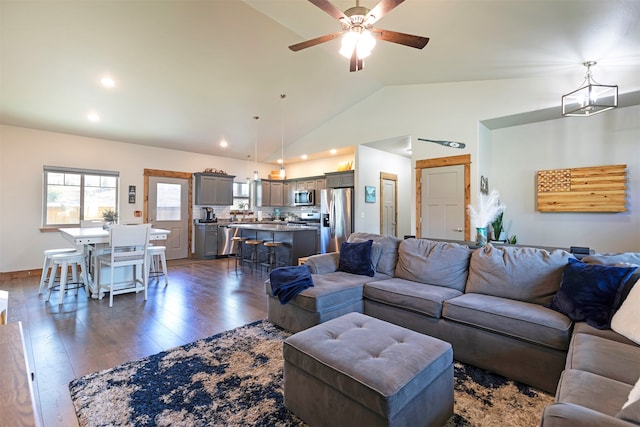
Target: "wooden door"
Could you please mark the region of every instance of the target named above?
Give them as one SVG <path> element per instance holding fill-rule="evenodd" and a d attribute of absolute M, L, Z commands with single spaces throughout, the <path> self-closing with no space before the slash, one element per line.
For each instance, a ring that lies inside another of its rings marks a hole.
<path fill-rule="evenodd" d="M 470 202 L 470 154 L 457 156 L 416 161 L 416 235 L 422 237 L 440 238 L 458 240 L 470 240 L 470 223 L 466 207 Z M 445 169 L 456 166 L 460 168 Z"/>
<path fill-rule="evenodd" d="M 191 174 L 187 173 L 145 170 L 145 212 L 146 222 L 151 223 L 153 227 L 167 229 L 171 231 L 165 244 L 167 259 L 177 259 L 188 258 L 190 253 L 191 237 L 191 189 L 192 185 Z"/>
<path fill-rule="evenodd" d="M 382 235 L 387 235 L 397 237 L 397 175 L 381 172 L 380 177 L 380 182 L 381 218 L 380 231 Z"/>

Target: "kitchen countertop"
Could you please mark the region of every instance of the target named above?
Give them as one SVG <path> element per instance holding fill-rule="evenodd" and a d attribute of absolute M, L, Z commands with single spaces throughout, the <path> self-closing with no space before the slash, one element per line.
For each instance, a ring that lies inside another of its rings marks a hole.
<path fill-rule="evenodd" d="M 228 226 L 234 228 L 238 228 L 243 229 L 260 231 L 281 232 L 289 232 L 306 231 L 308 230 L 313 231 L 317 230 L 313 227 L 310 227 L 302 225 L 289 225 L 285 222 L 277 223 L 265 223 L 256 222 L 252 223 L 229 223 Z"/>

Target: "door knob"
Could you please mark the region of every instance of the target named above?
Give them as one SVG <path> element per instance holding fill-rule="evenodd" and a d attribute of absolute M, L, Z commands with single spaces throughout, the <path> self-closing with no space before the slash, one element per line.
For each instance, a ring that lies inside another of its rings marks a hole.
<path fill-rule="evenodd" d="M 463 232 L 463 228 L 456 228 L 458 229 L 454 229 L 454 231 L 459 232 Z"/>

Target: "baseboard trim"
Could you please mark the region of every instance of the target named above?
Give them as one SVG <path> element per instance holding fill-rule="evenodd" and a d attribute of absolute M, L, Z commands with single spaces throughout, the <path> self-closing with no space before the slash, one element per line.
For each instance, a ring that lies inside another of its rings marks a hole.
<path fill-rule="evenodd" d="M 34 277 L 40 277 L 43 269 L 30 269 L 32 270 L 27 270 L 7 272 L 0 272 L 0 280 L 5 280 L 20 279 Z"/>

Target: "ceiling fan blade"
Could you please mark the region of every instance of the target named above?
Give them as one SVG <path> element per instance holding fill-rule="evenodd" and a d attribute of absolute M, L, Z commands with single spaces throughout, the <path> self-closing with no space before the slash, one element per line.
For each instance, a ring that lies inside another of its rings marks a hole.
<path fill-rule="evenodd" d="M 400 44 L 419 49 L 421 49 L 425 47 L 429 40 L 429 38 L 425 37 L 402 33 L 397 32 L 388 30 L 373 28 L 371 31 L 373 36 L 378 39 L 395 43 Z"/>
<path fill-rule="evenodd" d="M 350 72 L 353 72 L 362 70 L 364 64 L 363 59 L 358 58 L 356 50 L 354 49 L 350 59 Z"/>
<path fill-rule="evenodd" d="M 366 16 L 364 20 L 366 22 L 369 24 L 373 24 L 405 0 L 381 0 Z"/>
<path fill-rule="evenodd" d="M 348 19 L 344 12 L 339 9 L 333 4 L 326 0 L 308 0 L 313 4 L 324 11 L 326 13 L 338 20 L 344 19 Z"/>
<path fill-rule="evenodd" d="M 331 34 L 329 34 L 312 39 L 302 42 L 289 46 L 289 50 L 290 49 L 295 52 L 300 50 L 320 44 L 334 39 L 342 35 L 344 32 L 338 32 Z"/>

